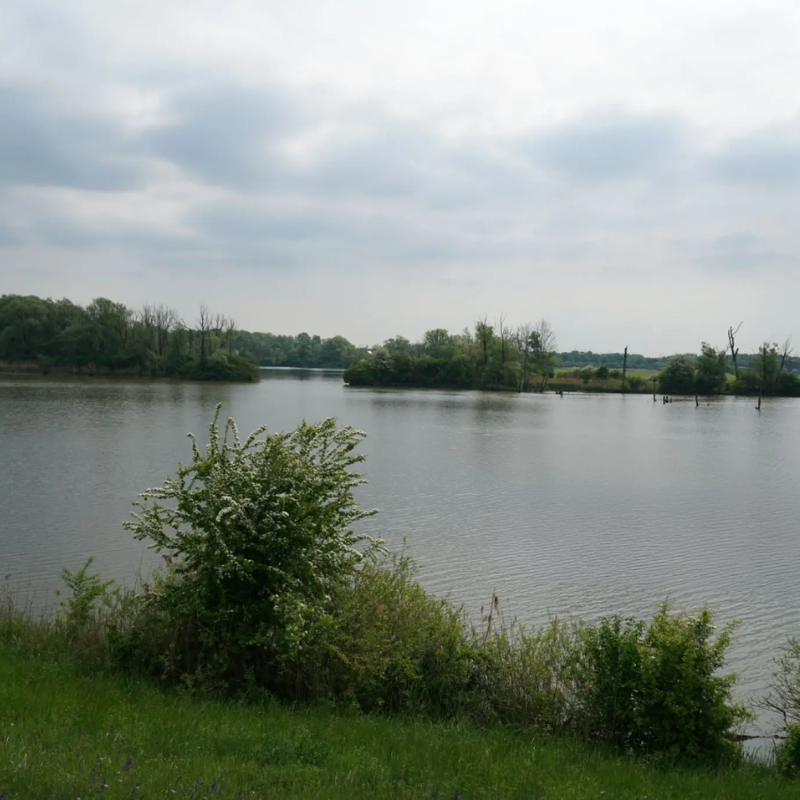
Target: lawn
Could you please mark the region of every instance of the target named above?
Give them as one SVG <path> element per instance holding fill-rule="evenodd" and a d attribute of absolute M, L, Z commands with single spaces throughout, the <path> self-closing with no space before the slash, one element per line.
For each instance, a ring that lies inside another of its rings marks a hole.
<path fill-rule="evenodd" d="M 714 771 L 681 771 L 661 769 L 566 740 L 544 740 L 502 729 L 481 730 L 470 725 L 446 724 L 348 714 L 328 709 L 292 710 L 264 700 L 251 704 L 194 699 L 177 693 L 165 693 L 137 681 L 106 675 L 88 677 L 66 663 L 7 652 L 0 655 L 0 797 L 4 800 L 72 800 L 91 797 L 132 800 L 155 798 L 359 798 L 492 800 L 602 798 L 709 800 L 797 798 L 800 788 L 766 768 L 751 765 Z"/>

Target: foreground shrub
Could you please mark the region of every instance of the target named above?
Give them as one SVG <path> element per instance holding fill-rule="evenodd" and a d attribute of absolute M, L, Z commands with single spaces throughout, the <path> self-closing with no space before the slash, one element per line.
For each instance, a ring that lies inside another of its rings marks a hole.
<path fill-rule="evenodd" d="M 777 670 L 773 675 L 772 685 L 768 694 L 758 703 L 761 707 L 781 715 L 786 726 L 792 723 L 800 723 L 800 641 L 795 638 L 790 638 L 780 655 L 776 660 Z"/>
<path fill-rule="evenodd" d="M 480 658 L 475 666 L 478 672 L 476 713 L 479 719 L 535 728 L 545 733 L 574 728 L 577 698 L 576 690 L 584 643 L 584 628 L 580 622 L 561 621 L 555 617 L 546 628 L 527 630 L 514 621 L 506 625 L 496 595 L 484 623 L 484 630 L 473 634 L 480 639 Z"/>
<path fill-rule="evenodd" d="M 737 752 L 732 736 L 735 726 L 750 717 L 744 708 L 731 702 L 735 675 L 717 675 L 723 665 L 734 625 L 729 625 L 716 637 L 711 611 L 703 609 L 693 614 L 672 613 L 665 603 L 647 627 L 643 622 L 610 617 L 587 631 L 584 667 L 584 725 L 589 736 L 637 753 L 662 754 L 678 760 L 718 759 Z"/>
<path fill-rule="evenodd" d="M 350 530 L 353 524 L 375 512 L 360 510 L 353 497 L 353 489 L 365 481 L 350 469 L 365 458 L 353 452 L 364 435 L 349 427 L 338 429 L 332 418 L 315 425 L 304 423 L 292 432 L 267 435 L 263 426 L 242 442 L 233 419 L 228 420 L 222 435 L 218 427 L 219 405 L 204 453 L 192 436 L 192 464 L 179 469 L 177 477 L 141 495 L 139 510 L 124 527 L 165 554 L 171 569 L 143 599 L 143 617 L 131 631 L 119 633 L 117 645 L 129 654 L 147 633 L 160 633 L 171 646 L 161 657 L 164 675 L 181 675 L 203 687 L 220 688 L 246 684 L 271 685 L 280 682 L 331 627 L 334 591 L 354 575 L 357 567 L 380 550 L 379 542 Z"/>
<path fill-rule="evenodd" d="M 478 657 L 461 610 L 425 591 L 414 578 L 414 561 L 404 556 L 395 556 L 389 564 L 365 563 L 346 584 L 340 585 L 334 595 L 335 611 L 329 640 L 318 650 L 319 664 L 311 663 L 316 693 L 332 699 L 356 703 L 361 710 L 418 711 L 437 717 L 457 715 L 469 706 L 473 666 Z"/>
<path fill-rule="evenodd" d="M 794 778 L 800 776 L 800 724 L 794 723 L 787 726 L 785 738 L 779 745 L 776 751 L 776 765 L 779 771 L 787 777 Z"/>

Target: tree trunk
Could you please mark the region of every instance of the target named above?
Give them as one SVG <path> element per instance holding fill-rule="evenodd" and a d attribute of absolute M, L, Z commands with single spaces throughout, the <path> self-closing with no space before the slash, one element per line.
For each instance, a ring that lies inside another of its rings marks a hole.
<path fill-rule="evenodd" d="M 627 345 L 624 350 L 623 366 L 622 371 L 621 390 L 624 395 L 626 388 L 626 377 L 627 365 L 628 349 Z"/>

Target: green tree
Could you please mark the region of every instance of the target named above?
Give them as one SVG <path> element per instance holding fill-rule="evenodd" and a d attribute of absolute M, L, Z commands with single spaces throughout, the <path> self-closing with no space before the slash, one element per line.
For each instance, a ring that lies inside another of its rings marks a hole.
<path fill-rule="evenodd" d="M 411 354 L 413 349 L 411 342 L 404 337 L 399 335 L 384 341 L 383 348 L 390 353 L 404 353 Z"/>
<path fill-rule="evenodd" d="M 356 357 L 356 349 L 351 342 L 341 336 L 334 336 L 323 341 L 321 345 L 317 362 L 317 366 L 321 367 L 336 368 L 344 368 L 352 364 Z"/>
<path fill-rule="evenodd" d="M 12 362 L 34 360 L 44 351 L 47 343 L 49 309 L 45 301 L 33 296 L 3 295 L 0 299 L 0 359 Z"/>
<path fill-rule="evenodd" d="M 695 363 L 693 357 L 686 355 L 674 355 L 670 359 L 667 366 L 659 374 L 658 378 L 659 388 L 662 392 L 676 394 L 694 394 L 695 388 Z"/>
<path fill-rule="evenodd" d="M 447 354 L 451 347 L 451 338 L 447 330 L 442 328 L 427 330 L 424 336 L 423 345 L 425 353 L 436 358 L 439 358 Z"/>
<path fill-rule="evenodd" d="M 302 332 L 297 337 L 295 356 L 299 366 L 306 367 L 310 367 L 314 365 L 314 358 L 312 337 L 307 332 Z"/>
<path fill-rule="evenodd" d="M 717 394 L 725 389 L 727 378 L 726 351 L 716 349 L 704 341 L 701 346 L 701 353 L 695 361 L 695 389 L 697 393 L 704 395 Z"/>
<path fill-rule="evenodd" d="M 539 376 L 538 391 L 544 391 L 547 380 L 555 376 L 555 369 L 558 364 L 557 345 L 555 334 L 547 320 L 541 320 L 531 334 L 531 365 L 533 372 Z"/>
<path fill-rule="evenodd" d="M 488 367 L 489 355 L 494 338 L 494 327 L 488 323 L 486 316 L 482 319 L 475 322 L 475 339 L 480 349 L 483 368 L 485 371 Z"/>
<path fill-rule="evenodd" d="M 792 352 L 791 343 L 788 338 L 780 348 L 776 342 L 763 342 L 750 365 L 755 377 L 760 394 L 776 394 L 788 360 Z"/>

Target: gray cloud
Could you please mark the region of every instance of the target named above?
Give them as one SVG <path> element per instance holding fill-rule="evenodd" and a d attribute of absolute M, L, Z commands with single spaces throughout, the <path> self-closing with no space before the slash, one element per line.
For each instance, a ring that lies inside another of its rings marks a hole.
<path fill-rule="evenodd" d="M 11 228 L 0 221 L 0 247 L 6 247 L 20 244 L 22 240 L 16 231 Z"/>
<path fill-rule="evenodd" d="M 677 119 L 666 117 L 641 117 L 578 122 L 563 126 L 543 135 L 535 135 L 522 148 L 530 157 L 535 165 L 574 181 L 591 183 L 630 179 L 646 179 L 661 169 L 675 164 L 684 155 L 684 133 Z"/>
<path fill-rule="evenodd" d="M 132 188 L 140 184 L 140 171 L 131 157 L 136 153 L 131 148 L 131 143 L 120 130 L 99 119 L 89 119 L 56 110 L 46 97 L 35 94 L 18 86 L 0 85 L 0 185 L 23 185 L 64 187 L 87 190 L 112 191 Z"/>
<path fill-rule="evenodd" d="M 713 271 L 741 273 L 756 272 L 761 268 L 776 264 L 798 262 L 797 256 L 780 252 L 768 239 L 746 231 L 739 231 L 697 242 L 685 243 L 679 248 L 683 258 L 691 264 Z"/>
<path fill-rule="evenodd" d="M 280 138 L 299 128 L 304 116 L 299 105 L 282 92 L 262 89 L 258 91 L 234 84 L 218 83 L 173 93 L 165 111 L 171 119 L 166 123 L 148 132 L 144 138 L 144 146 L 153 154 L 177 164 L 190 174 L 207 183 L 249 191 L 264 187 L 280 168 L 274 149 Z"/>
<path fill-rule="evenodd" d="M 411 222 L 386 213 L 367 212 L 350 207 L 333 210 L 276 210 L 272 208 L 231 207 L 227 204 L 214 203 L 205 206 L 191 217 L 192 223 L 206 243 L 204 250 L 207 257 L 248 267 L 276 268 L 354 264 L 373 259 L 394 264 L 407 264 L 432 258 L 446 259 L 458 249 L 443 230 L 422 230 L 416 221 Z"/>
<path fill-rule="evenodd" d="M 708 171 L 713 178 L 724 183 L 775 188 L 800 189 L 800 132 L 790 137 L 769 133 L 743 139 L 730 143 L 719 155 L 709 160 Z"/>

